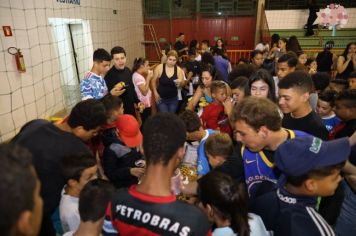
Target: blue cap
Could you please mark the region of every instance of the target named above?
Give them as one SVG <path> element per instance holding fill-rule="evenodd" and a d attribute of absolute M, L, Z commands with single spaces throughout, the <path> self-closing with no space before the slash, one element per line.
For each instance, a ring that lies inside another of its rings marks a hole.
<path fill-rule="evenodd" d="M 287 140 L 278 147 L 274 157 L 275 164 L 282 173 L 287 176 L 300 176 L 306 174 L 312 170 L 330 166 L 340 163 L 348 159 L 351 150 L 348 138 L 343 138 L 330 141 L 322 141 L 321 139 L 311 136 L 303 136 Z"/>

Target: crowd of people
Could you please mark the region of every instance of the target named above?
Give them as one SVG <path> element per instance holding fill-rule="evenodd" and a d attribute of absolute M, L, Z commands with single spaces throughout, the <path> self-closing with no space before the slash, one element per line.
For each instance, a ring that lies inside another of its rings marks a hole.
<path fill-rule="evenodd" d="M 222 39 L 218 39 L 215 46 L 210 47 L 208 39 L 203 41 L 192 40 L 188 46 L 184 41 L 184 34 L 180 33 L 173 50 L 163 50 L 161 63 L 152 66 L 146 58 L 134 58 L 132 69 L 128 68 L 125 48 L 117 46 L 109 52 L 100 48 L 94 51 L 92 69 L 84 75 L 80 85 L 81 101 L 73 107 L 69 115 L 57 123 L 36 119 L 25 124 L 9 144 L 0 144 L 0 177 L 2 181 L 0 188 L 1 235 L 86 235 L 211 235 L 215 236 L 314 235 L 356 235 L 356 42 L 349 43 L 341 56 L 332 53 L 333 42 L 327 42 L 323 51 L 311 59 L 302 49 L 294 35 L 288 39 L 273 35 L 271 45 L 261 42 L 251 53 L 249 60 L 241 58 L 236 65 L 231 65 Z M 196 178 L 191 180 L 180 168 L 188 164 Z"/>

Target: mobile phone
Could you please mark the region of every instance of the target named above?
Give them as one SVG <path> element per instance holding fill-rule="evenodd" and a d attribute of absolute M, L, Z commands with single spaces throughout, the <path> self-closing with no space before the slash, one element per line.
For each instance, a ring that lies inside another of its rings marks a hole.
<path fill-rule="evenodd" d="M 128 89 L 129 87 L 129 85 L 128 84 L 124 84 L 126 85 L 122 88 L 124 89 Z"/>

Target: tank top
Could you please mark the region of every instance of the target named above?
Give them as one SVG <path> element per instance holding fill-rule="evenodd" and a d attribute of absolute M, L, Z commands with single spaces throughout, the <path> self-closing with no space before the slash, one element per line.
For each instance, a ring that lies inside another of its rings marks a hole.
<path fill-rule="evenodd" d="M 336 76 L 337 79 L 341 79 L 348 80 L 349 75 L 352 71 L 353 73 L 354 67 L 353 69 L 353 64 L 352 60 L 351 60 L 346 68 L 342 73 L 338 73 Z M 346 58 L 345 59 L 346 61 Z"/>
<path fill-rule="evenodd" d="M 163 68 L 161 76 L 159 79 L 159 83 L 158 88 L 157 90 L 161 98 L 166 99 L 174 98 L 177 97 L 177 88 L 174 81 L 175 80 L 178 78 L 177 75 L 177 65 L 174 66 L 174 72 L 173 76 L 169 78 L 166 73 L 166 64 L 163 64 Z"/>
<path fill-rule="evenodd" d="M 317 67 L 318 72 L 329 72 L 331 71 L 331 67 L 333 63 L 333 54 L 329 51 L 324 50 L 324 51 L 319 53 L 317 56 L 316 61 L 317 61 L 318 69 Z"/>

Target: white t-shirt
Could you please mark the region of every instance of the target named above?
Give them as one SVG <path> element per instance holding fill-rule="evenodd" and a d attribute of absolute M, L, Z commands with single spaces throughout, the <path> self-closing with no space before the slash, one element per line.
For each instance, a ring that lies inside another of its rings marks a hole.
<path fill-rule="evenodd" d="M 79 208 L 79 198 L 70 196 L 71 195 L 65 194 L 65 193 L 64 189 L 63 189 L 59 207 L 60 217 L 63 232 L 73 231 L 77 230 L 80 223 L 80 218 L 79 211 L 78 206 Z"/>
<path fill-rule="evenodd" d="M 73 236 L 76 231 L 71 231 L 67 232 L 61 236 Z"/>
<path fill-rule="evenodd" d="M 251 213 L 248 214 L 248 215 L 250 219 L 249 220 L 248 222 L 250 227 L 250 236 L 268 236 L 272 235 L 271 232 L 267 231 L 262 220 L 258 215 Z M 213 231 L 212 236 L 237 236 L 230 227 L 220 227 L 222 228 L 217 228 Z"/>

